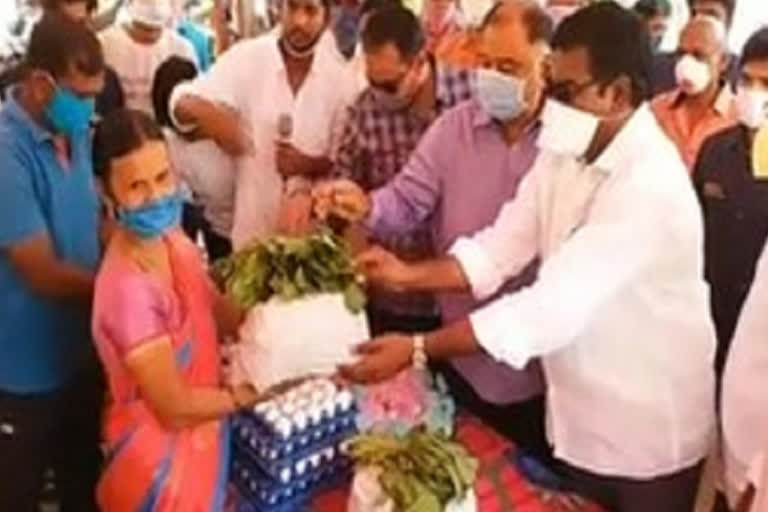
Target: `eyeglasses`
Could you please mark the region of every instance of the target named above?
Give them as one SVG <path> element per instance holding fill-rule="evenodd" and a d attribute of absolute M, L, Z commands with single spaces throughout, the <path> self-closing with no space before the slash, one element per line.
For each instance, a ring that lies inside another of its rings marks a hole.
<path fill-rule="evenodd" d="M 557 83 L 551 81 L 547 88 L 547 96 L 564 103 L 570 103 L 584 91 L 590 87 L 598 83 L 598 80 L 593 79 L 586 82 L 579 84 L 569 80 Z"/>

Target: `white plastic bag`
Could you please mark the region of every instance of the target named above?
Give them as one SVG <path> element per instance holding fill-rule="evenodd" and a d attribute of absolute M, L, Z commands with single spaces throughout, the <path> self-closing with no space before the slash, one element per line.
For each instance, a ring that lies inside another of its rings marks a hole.
<path fill-rule="evenodd" d="M 382 490 L 378 480 L 380 473 L 380 469 L 368 467 L 356 471 L 348 504 L 347 512 L 397 512 L 392 501 Z M 449 503 L 444 512 L 477 512 L 477 501 L 474 491 L 469 491 L 463 501 Z"/>
<path fill-rule="evenodd" d="M 240 339 L 234 350 L 232 376 L 233 383 L 250 382 L 258 389 L 264 390 L 282 382 L 311 375 L 329 375 L 335 373 L 339 364 L 348 363 L 354 359 L 353 350 L 356 345 L 369 339 L 368 324 L 364 313 L 353 314 L 346 308 L 342 294 L 319 294 L 287 302 L 275 298 L 251 309 L 240 331 Z"/>

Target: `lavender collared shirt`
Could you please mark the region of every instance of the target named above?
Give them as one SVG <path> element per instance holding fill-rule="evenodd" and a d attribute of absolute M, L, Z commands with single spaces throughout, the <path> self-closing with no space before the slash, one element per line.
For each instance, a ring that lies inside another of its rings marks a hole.
<path fill-rule="evenodd" d="M 419 226 L 426 221 L 431 229 L 436 249 L 445 254 L 459 237 L 472 234 L 492 224 L 504 203 L 513 198 L 523 177 L 531 167 L 537 155 L 536 140 L 538 128 L 529 129 L 511 146 L 505 141 L 499 128 L 474 100 L 468 100 L 443 114 L 425 134 L 402 171 L 386 185 L 373 193 L 373 209 L 367 225 L 377 235 L 404 232 Z M 500 363 L 483 353 L 453 360 L 454 366 L 484 400 L 501 405 L 525 400 L 543 392 L 543 377 L 538 363 L 532 363 L 522 372 Z M 439 296 L 444 321 L 449 323 L 461 319 L 483 304 L 468 294 Z M 499 295 L 512 291 L 532 282 L 533 272 L 530 268 L 499 291 Z"/>

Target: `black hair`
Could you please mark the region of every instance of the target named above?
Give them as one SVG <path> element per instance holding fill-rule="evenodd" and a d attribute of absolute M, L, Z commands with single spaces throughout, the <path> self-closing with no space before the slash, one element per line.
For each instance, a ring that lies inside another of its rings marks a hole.
<path fill-rule="evenodd" d="M 563 20 L 556 30 L 551 43 L 554 50 L 569 50 L 583 47 L 588 53 L 592 77 L 599 83 L 605 85 L 622 76 L 626 76 L 630 81 L 633 106 L 637 106 L 649 98 L 651 87 L 651 69 L 652 57 L 649 35 L 636 15 L 612 2 L 598 2 L 582 9 Z"/>
<path fill-rule="evenodd" d="M 333 0 L 321 0 L 322 5 L 326 12 L 326 16 L 330 16 L 330 13 L 333 6 Z M 286 3 L 289 1 L 287 0 L 280 0 L 279 4 L 281 8 L 284 8 Z"/>
<path fill-rule="evenodd" d="M 46 71 L 56 78 L 66 75 L 73 70 L 88 76 L 95 76 L 104 71 L 105 63 L 101 45 L 95 34 L 85 25 L 74 21 L 59 12 L 46 12 L 39 22 L 33 28 L 24 63 L 26 70 L 38 69 Z"/>
<path fill-rule="evenodd" d="M 49 10 L 56 10 L 63 5 L 67 4 L 82 3 L 86 3 L 86 9 L 89 13 L 95 11 L 98 6 L 98 0 L 42 0 L 41 5 L 44 9 Z"/>
<path fill-rule="evenodd" d="M 748 40 L 743 48 L 740 60 L 740 66 L 742 67 L 746 64 L 754 61 L 758 61 L 768 60 L 768 27 L 763 27 L 754 33 Z"/>
<path fill-rule="evenodd" d="M 504 1 L 496 1 L 486 13 L 483 18 L 481 22 L 479 27 L 481 30 L 492 24 L 496 22 L 498 17 L 499 12 L 504 4 Z"/>
<path fill-rule="evenodd" d="M 528 40 L 530 43 L 549 42 L 552 37 L 554 26 L 554 22 L 544 9 L 536 5 L 528 5 L 525 9 L 522 15 L 524 24 L 527 30 Z M 491 9 L 487 12 L 480 25 L 481 31 L 500 22 L 500 13 L 506 2 L 500 1 L 495 3 Z"/>
<path fill-rule="evenodd" d="M 94 133 L 92 153 L 93 157 L 94 173 L 106 182 L 109 177 L 109 172 L 112 160 L 122 157 L 140 148 L 145 142 L 155 140 L 160 141 L 164 140 L 162 132 L 158 125 L 152 120 L 150 116 L 140 111 L 128 109 L 119 109 L 110 113 L 99 122 Z"/>
<path fill-rule="evenodd" d="M 730 27 L 733 18 L 735 7 L 736 0 L 688 0 L 688 3 L 691 10 L 693 10 L 696 5 L 701 2 L 710 2 L 715 3 L 721 5 L 724 9 L 726 13 L 726 25 Z"/>
<path fill-rule="evenodd" d="M 361 5 L 358 11 L 359 15 L 362 17 L 374 11 L 389 7 L 397 7 L 402 6 L 401 0 L 364 0 Z"/>
<path fill-rule="evenodd" d="M 151 95 L 155 118 L 160 126 L 167 127 L 174 126 L 170 116 L 169 105 L 171 95 L 175 87 L 182 82 L 194 79 L 198 73 L 195 64 L 190 60 L 177 56 L 172 56 L 162 63 L 158 68 L 154 76 L 151 91 Z"/>
<path fill-rule="evenodd" d="M 390 42 L 395 45 L 403 59 L 410 59 L 418 55 L 425 47 L 425 37 L 420 23 L 416 16 L 407 8 L 400 6 L 391 6 L 372 12 L 366 21 L 362 36 L 363 47 L 365 51 L 377 49 Z"/>
<path fill-rule="evenodd" d="M 633 11 L 644 19 L 648 19 L 660 16 L 667 17 L 671 16 L 672 10 L 669 0 L 640 0 L 633 6 Z"/>

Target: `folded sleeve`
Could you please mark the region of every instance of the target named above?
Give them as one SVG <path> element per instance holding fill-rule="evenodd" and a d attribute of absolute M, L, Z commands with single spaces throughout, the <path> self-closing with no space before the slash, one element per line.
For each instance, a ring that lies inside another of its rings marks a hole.
<path fill-rule="evenodd" d="M 189 126 L 178 122 L 174 114 L 178 103 L 181 98 L 187 95 L 197 96 L 210 101 L 222 103 L 239 112 L 246 110 L 249 87 L 247 73 L 252 68 L 251 49 L 247 41 L 236 45 L 220 56 L 208 72 L 200 75 L 194 80 L 182 83 L 174 88 L 169 101 L 169 113 L 174 124 L 182 131 L 189 130 Z"/>
<path fill-rule="evenodd" d="M 533 285 L 518 292 L 504 296 L 475 312 L 470 318 L 475 335 L 480 345 L 495 358 L 517 368 L 523 368 L 530 359 L 557 351 L 573 342 L 594 319 L 598 311 L 628 283 L 639 278 L 657 252 L 663 250 L 662 231 L 657 229 L 659 220 L 653 209 L 648 208 L 622 212 L 619 207 L 610 210 L 618 213 L 610 219 L 594 220 L 578 230 L 553 254 L 542 263 L 537 281 Z"/>

